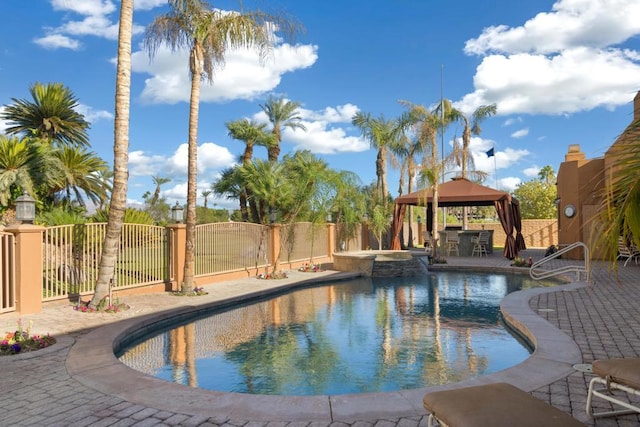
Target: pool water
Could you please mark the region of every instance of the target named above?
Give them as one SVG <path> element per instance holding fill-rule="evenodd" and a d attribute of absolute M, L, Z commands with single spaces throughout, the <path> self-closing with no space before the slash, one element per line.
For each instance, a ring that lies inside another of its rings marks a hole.
<path fill-rule="evenodd" d="M 535 281 L 521 275 L 439 272 L 415 278 L 363 278 L 297 290 L 186 321 L 134 343 L 119 354 L 120 360 L 131 367 L 161 379 L 199 388 L 229 392 L 277 395 L 331 395 L 352 393 L 381 392 L 418 388 L 460 381 L 492 373 L 518 364 L 529 356 L 530 349 L 502 325 L 499 304 L 505 295 L 516 290 L 554 284 Z"/>

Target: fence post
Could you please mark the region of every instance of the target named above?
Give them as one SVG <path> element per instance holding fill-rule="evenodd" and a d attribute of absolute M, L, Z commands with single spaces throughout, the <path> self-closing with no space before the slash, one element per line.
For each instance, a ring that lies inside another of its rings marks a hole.
<path fill-rule="evenodd" d="M 31 314 L 40 313 L 42 309 L 43 287 L 43 261 L 42 257 L 43 249 L 43 237 L 44 227 L 28 224 L 6 226 L 5 231 L 15 234 L 15 269 L 16 309 L 20 314 Z"/>
<path fill-rule="evenodd" d="M 270 246 L 268 249 L 268 256 L 269 254 L 268 262 L 272 267 L 276 268 L 275 263 L 276 259 L 279 254 L 281 243 L 281 224 L 270 224 Z"/>
<path fill-rule="evenodd" d="M 172 273 L 170 284 L 171 290 L 176 292 L 181 290 L 182 283 L 184 279 L 185 252 L 186 242 L 186 224 L 177 223 L 175 224 L 170 224 L 166 226 L 170 235 L 169 262 L 170 270 Z"/>
<path fill-rule="evenodd" d="M 334 223 L 327 223 L 327 227 L 328 237 L 327 242 L 328 246 L 327 250 L 329 258 L 333 261 L 333 254 L 335 250 L 336 246 L 336 227 Z"/>

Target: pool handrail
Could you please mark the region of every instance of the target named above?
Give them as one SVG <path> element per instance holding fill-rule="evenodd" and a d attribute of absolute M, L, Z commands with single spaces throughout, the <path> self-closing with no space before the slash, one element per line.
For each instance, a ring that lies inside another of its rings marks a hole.
<path fill-rule="evenodd" d="M 531 278 L 535 280 L 539 280 L 567 273 L 576 273 L 577 279 L 579 282 L 581 279 L 581 274 L 584 273 L 586 282 L 590 282 L 590 274 L 591 270 L 589 249 L 585 243 L 581 242 L 575 242 L 537 261 L 531 265 L 529 272 Z M 581 246 L 584 250 L 584 265 L 574 264 L 564 266 L 549 270 L 541 269 L 537 271 L 535 270 L 553 259 L 555 259 L 568 252 Z"/>

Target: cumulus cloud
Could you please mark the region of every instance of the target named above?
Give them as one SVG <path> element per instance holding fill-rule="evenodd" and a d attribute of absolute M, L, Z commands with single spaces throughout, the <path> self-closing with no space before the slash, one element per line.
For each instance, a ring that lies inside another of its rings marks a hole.
<path fill-rule="evenodd" d="M 540 172 L 540 167 L 536 166 L 531 166 L 533 167 L 526 168 L 522 170 L 523 174 L 528 177 L 537 177 L 539 172 Z"/>
<path fill-rule="evenodd" d="M 636 0 L 558 0 L 549 13 L 541 13 L 518 27 L 500 25 L 485 29 L 479 37 L 466 41 L 465 52 L 470 55 L 480 55 L 482 59 L 474 77 L 475 92 L 465 95 L 455 106 L 464 111 L 471 111 L 478 106 L 497 102 L 499 114 L 569 114 L 601 107 L 612 109 L 627 103 L 640 85 L 640 53 L 636 50 L 619 48 L 619 44 L 640 35 L 640 21 L 634 18 L 640 15 L 640 3 Z"/>
<path fill-rule="evenodd" d="M 83 48 L 79 38 L 86 36 L 93 36 L 112 40 L 116 40 L 118 36 L 118 8 L 115 2 L 110 0 L 50 0 L 54 10 L 65 13 L 65 20 L 60 26 L 44 28 L 45 35 L 34 39 L 34 43 L 46 49 L 65 49 L 78 50 Z M 147 10 L 167 3 L 159 0 L 143 0 L 135 4 L 136 10 Z M 132 35 L 144 33 L 144 26 L 133 24 Z"/>
<path fill-rule="evenodd" d="M 524 128 L 514 132 L 511 135 L 512 138 L 521 138 L 527 136 L 529 132 L 529 130 L 528 128 Z"/>
<path fill-rule="evenodd" d="M 248 49 L 230 49 L 226 55 L 224 67 L 217 69 L 213 76 L 213 84 L 203 81 L 200 90 L 200 102 L 223 102 L 239 99 L 251 100 L 274 89 L 279 85 L 284 74 L 309 67 L 315 63 L 318 57 L 316 45 L 294 45 L 282 44 L 273 48 L 271 55 L 262 61 L 256 51 Z M 174 104 L 189 101 L 191 81 L 188 70 L 188 54 L 185 50 L 173 52 L 163 44 L 157 51 L 152 61 L 149 61 L 147 52 L 140 50 L 132 54 L 132 71 L 152 75 L 145 80 L 145 86 L 141 95 L 142 100 L 148 103 Z"/>
<path fill-rule="evenodd" d="M 101 120 L 106 120 L 110 121 L 113 120 L 113 113 L 105 110 L 95 110 L 91 107 L 83 104 L 79 104 L 76 109 L 77 109 L 78 113 L 82 114 L 87 122 L 94 123 Z"/>

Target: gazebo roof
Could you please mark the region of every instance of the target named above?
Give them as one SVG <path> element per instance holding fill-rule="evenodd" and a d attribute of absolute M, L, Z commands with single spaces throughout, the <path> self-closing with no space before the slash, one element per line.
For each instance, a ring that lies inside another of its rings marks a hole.
<path fill-rule="evenodd" d="M 495 201 L 508 200 L 517 203 L 517 200 L 511 198 L 510 194 L 488 187 L 477 184 L 465 178 L 456 177 L 449 181 L 438 186 L 438 206 L 442 207 L 463 206 L 493 206 Z M 433 193 L 430 189 L 422 189 L 396 198 L 395 203 L 398 204 L 425 206 L 432 203 Z"/>

